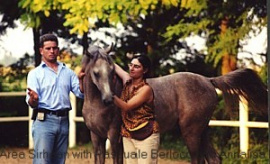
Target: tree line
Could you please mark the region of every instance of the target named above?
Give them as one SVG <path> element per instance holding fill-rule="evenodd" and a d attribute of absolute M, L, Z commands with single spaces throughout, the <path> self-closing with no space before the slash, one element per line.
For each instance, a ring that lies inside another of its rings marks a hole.
<path fill-rule="evenodd" d="M 92 31 L 96 31 L 102 28 L 115 28 L 120 25 L 123 26 L 124 32 L 119 35 L 107 31 L 106 35 L 110 36 L 115 44 L 117 53 L 116 62 L 123 66 L 127 59 L 126 52 L 146 54 L 152 59 L 154 74 L 157 76 L 179 71 L 189 71 L 206 75 L 211 76 L 219 74 L 224 74 L 237 69 L 237 54 L 244 47 L 241 41 L 249 38 L 252 33 L 256 35 L 267 25 L 267 19 L 266 0 L 240 0 L 236 1 L 228 0 L 142 0 L 135 1 L 123 0 L 102 0 L 98 1 L 92 0 L 37 0 L 33 1 L 29 0 L 9 0 L 11 1 L 0 0 L 0 13 L 3 15 L 0 26 L 0 34 L 3 34 L 7 28 L 14 28 L 16 25 L 14 21 L 19 20 L 27 27 L 32 29 L 34 41 L 35 57 L 35 66 L 39 65 L 41 58 L 38 48 L 38 44 L 39 36 L 45 33 L 51 32 L 55 33 L 60 37 L 67 39 L 72 43 L 76 42 L 83 47 L 84 52 L 87 49 L 89 44 L 94 44 L 96 41 L 89 37 Z M 188 45 L 184 39 L 191 36 L 200 36 L 206 40 L 206 52 L 200 52 Z M 174 55 L 180 51 L 185 51 L 187 57 L 180 61 Z M 261 55 L 266 57 L 266 53 Z"/>

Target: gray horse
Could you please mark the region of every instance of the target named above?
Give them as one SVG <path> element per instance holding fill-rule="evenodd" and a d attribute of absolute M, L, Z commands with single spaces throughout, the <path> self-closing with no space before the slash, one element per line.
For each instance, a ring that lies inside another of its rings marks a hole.
<path fill-rule="evenodd" d="M 207 132 L 209 122 L 218 102 L 218 97 L 215 88 L 219 88 L 223 93 L 224 99 L 228 108 L 234 107 L 235 102 L 239 100 L 239 96 L 243 96 L 249 102 L 251 107 L 260 112 L 267 113 L 267 89 L 255 72 L 249 69 L 243 69 L 232 72 L 226 75 L 212 78 L 208 78 L 197 74 L 185 72 L 181 72 L 161 77 L 146 79 L 153 89 L 155 97 L 155 108 L 156 118 L 160 126 L 161 133 L 171 129 L 177 125 L 180 129 L 183 138 L 190 154 L 192 164 L 203 163 L 221 163 L 221 159 L 209 140 L 209 136 Z M 108 54 L 111 48 L 105 50 L 96 46 L 90 46 L 83 59 L 82 66 L 85 71 L 86 75 L 84 79 L 84 88 L 85 96 L 83 108 L 83 114 L 84 120 L 91 133 L 91 139 L 93 144 L 95 155 L 95 163 L 105 163 L 105 142 L 108 137 L 111 144 L 114 163 L 122 163 L 123 148 L 120 133 L 121 118 L 120 114 L 120 110 L 115 107 L 112 102 L 112 95 L 115 94 L 119 96 L 121 91 L 121 80 L 115 76 L 113 61 Z"/>

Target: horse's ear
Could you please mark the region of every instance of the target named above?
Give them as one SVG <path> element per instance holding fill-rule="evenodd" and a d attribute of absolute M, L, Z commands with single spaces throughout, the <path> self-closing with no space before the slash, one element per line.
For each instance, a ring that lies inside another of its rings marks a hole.
<path fill-rule="evenodd" d="M 109 53 L 108 56 L 115 60 L 116 58 L 116 53 L 113 51 Z"/>
<path fill-rule="evenodd" d="M 112 57 L 113 59 L 116 55 L 117 54 L 113 51 L 108 54 L 108 55 Z"/>
<path fill-rule="evenodd" d="M 89 51 L 90 48 L 87 49 L 83 51 L 85 52 L 83 54 L 88 57 L 90 58 L 94 57 L 93 56 Z"/>
<path fill-rule="evenodd" d="M 130 52 L 126 53 L 126 57 L 129 59 L 131 59 L 136 55 L 133 53 L 128 53 Z"/>
<path fill-rule="evenodd" d="M 86 55 L 87 57 L 88 50 L 86 49 L 83 50 L 83 55 Z"/>
<path fill-rule="evenodd" d="M 114 44 L 113 43 L 105 49 L 105 51 L 108 55 L 114 48 Z"/>

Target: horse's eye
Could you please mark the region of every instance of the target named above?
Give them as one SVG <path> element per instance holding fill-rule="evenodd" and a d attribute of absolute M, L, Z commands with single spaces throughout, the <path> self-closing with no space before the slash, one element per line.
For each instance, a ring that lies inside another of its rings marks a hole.
<path fill-rule="evenodd" d="M 99 73 L 98 72 L 94 72 L 94 75 L 96 78 L 99 77 Z"/>

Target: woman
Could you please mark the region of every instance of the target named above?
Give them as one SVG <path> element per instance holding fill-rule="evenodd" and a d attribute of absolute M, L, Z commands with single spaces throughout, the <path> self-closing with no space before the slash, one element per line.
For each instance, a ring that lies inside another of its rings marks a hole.
<path fill-rule="evenodd" d="M 133 163 L 157 163 L 157 152 L 160 138 L 158 125 L 155 119 L 154 108 L 154 96 L 152 88 L 146 82 L 146 78 L 149 76 L 151 63 L 148 57 L 143 55 L 133 57 L 129 66 L 129 75 L 131 79 L 127 80 L 126 72 L 116 65 L 116 72 L 123 80 L 125 82 L 123 90 L 120 98 L 114 95 L 114 103 L 121 109 L 122 115 L 123 124 L 121 128 L 121 135 L 123 136 L 124 152 L 124 158 L 128 164 Z"/>

